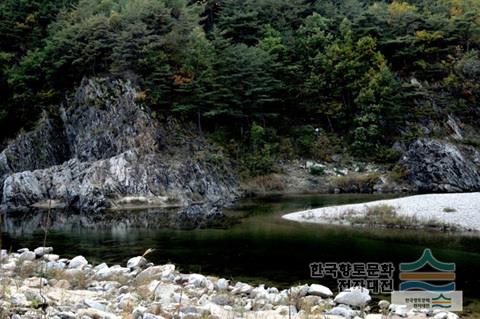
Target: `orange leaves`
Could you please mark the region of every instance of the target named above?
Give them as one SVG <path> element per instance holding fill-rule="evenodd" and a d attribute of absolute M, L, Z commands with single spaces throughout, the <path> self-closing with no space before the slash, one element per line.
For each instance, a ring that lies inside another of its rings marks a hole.
<path fill-rule="evenodd" d="M 194 80 L 194 78 L 193 74 L 189 73 L 178 73 L 180 74 L 176 74 L 173 76 L 174 84 L 178 86 L 186 85 L 190 83 Z"/>

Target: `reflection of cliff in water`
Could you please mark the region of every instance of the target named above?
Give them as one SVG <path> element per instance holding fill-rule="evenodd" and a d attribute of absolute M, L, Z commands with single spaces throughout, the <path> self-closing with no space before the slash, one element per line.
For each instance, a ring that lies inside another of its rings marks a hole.
<path fill-rule="evenodd" d="M 223 227 L 230 221 L 218 208 L 200 205 L 193 205 L 185 208 L 156 208 L 136 210 L 124 210 L 110 211 L 103 213 L 85 213 L 62 209 L 55 209 L 48 212 L 47 210 L 35 209 L 28 212 L 10 213 L 2 214 L 1 219 L 0 228 L 2 232 L 13 233 L 30 233 L 44 229 L 47 224 L 49 230 L 66 231 L 73 231 L 86 229 L 119 230 L 133 228 L 153 229 L 158 228 L 189 229 L 211 227 Z"/>

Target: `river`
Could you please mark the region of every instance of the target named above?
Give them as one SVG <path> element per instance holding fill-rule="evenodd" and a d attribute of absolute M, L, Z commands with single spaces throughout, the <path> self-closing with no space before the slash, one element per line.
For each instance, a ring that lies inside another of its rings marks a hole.
<path fill-rule="evenodd" d="M 94 263 L 104 262 L 125 264 L 129 257 L 141 254 L 149 248 L 155 249 L 147 258 L 155 263 L 173 262 L 182 272 L 199 272 L 254 283 L 265 283 L 279 287 L 285 287 L 293 284 L 311 282 L 321 283 L 336 289 L 336 280 L 332 278 L 318 279 L 310 278 L 309 263 L 316 262 L 391 262 L 397 266 L 401 262 L 417 261 L 425 248 L 430 248 L 436 258 L 442 261 L 456 263 L 456 277 L 457 289 L 463 289 L 466 298 L 480 299 L 480 237 L 472 234 L 450 234 L 413 230 L 371 229 L 326 225 L 302 224 L 285 220 L 280 217 L 286 213 L 311 208 L 340 204 L 363 202 L 388 197 L 376 195 L 323 195 L 277 196 L 242 200 L 232 209 L 227 210 L 227 215 L 239 221 L 230 226 L 189 230 L 181 230 L 163 227 L 155 212 L 124 212 L 112 219 L 97 217 L 101 227 L 91 227 L 96 219 L 81 214 L 72 219 L 68 212 L 34 213 L 6 217 L 2 224 L 2 248 L 15 249 L 23 247 L 33 248 L 42 245 L 44 233 L 41 223 L 48 218 L 56 226 L 49 230 L 46 245 L 55 247 L 55 253 L 68 257 L 82 255 Z M 394 279 L 396 286 L 399 282 L 397 272 Z"/>

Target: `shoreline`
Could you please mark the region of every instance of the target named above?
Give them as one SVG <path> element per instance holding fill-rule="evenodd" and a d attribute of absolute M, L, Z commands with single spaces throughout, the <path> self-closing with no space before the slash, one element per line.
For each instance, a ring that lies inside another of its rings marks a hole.
<path fill-rule="evenodd" d="M 215 319 L 240 317 L 253 319 L 310 318 L 350 319 L 359 316 L 368 319 L 379 319 L 386 315 L 408 318 L 429 318 L 458 319 L 458 315 L 442 310 L 408 309 L 403 305 L 390 305 L 387 300 L 381 300 L 376 306 L 367 290 L 359 287 L 347 289 L 335 295 L 328 287 L 317 284 L 295 286 L 282 290 L 262 284 L 256 287 L 247 283 L 235 282 L 222 278 L 197 274 L 186 274 L 179 272 L 173 264 L 158 265 L 148 262 L 148 251 L 142 256 L 137 256 L 129 259 L 126 266 L 118 265 L 109 266 L 105 263 L 93 266 L 82 256 L 66 259 L 52 253 L 53 247 L 39 247 L 32 251 L 24 247 L 13 254 L 0 249 L 0 314 L 2 318 L 37 318 L 45 316 L 49 318 L 94 318 L 121 319 L 125 318 L 140 319 L 202 318 Z"/>
<path fill-rule="evenodd" d="M 381 200 L 363 203 L 324 207 L 296 212 L 283 215 L 282 218 L 293 221 L 310 223 L 327 224 L 354 225 L 356 221 L 368 215 L 373 210 L 381 208 L 383 209 L 388 208 L 392 213 L 401 218 L 409 219 L 420 224 L 409 226 L 420 226 L 435 222 L 439 226 L 458 228 L 462 230 L 478 232 L 480 229 L 480 193 L 474 193 L 423 194 L 391 199 Z M 377 226 L 383 226 L 378 223 Z"/>

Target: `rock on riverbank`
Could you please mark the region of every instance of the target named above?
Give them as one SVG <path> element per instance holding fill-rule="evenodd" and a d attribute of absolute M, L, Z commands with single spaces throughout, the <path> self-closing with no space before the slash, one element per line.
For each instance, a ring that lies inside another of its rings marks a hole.
<path fill-rule="evenodd" d="M 21 135 L 0 153 L 0 194 L 1 208 L 8 211 L 27 210 L 32 206 L 47 207 L 51 199 L 54 206 L 70 206 L 82 211 L 100 211 L 110 208 L 139 205 L 152 207 L 187 206 L 193 203 L 204 202 L 219 206 L 228 204 L 238 196 L 236 179 L 218 150 L 173 121 L 159 121 L 153 118 L 154 113 L 136 99 L 138 95 L 131 83 L 107 78 L 83 80 L 81 85 L 60 110 L 60 114 L 45 115 L 43 119 L 33 131 Z"/>
<path fill-rule="evenodd" d="M 476 191 L 480 190 L 480 152 L 472 146 L 460 145 L 445 141 L 430 139 L 418 139 L 412 143 L 400 162 L 400 164 L 406 169 L 407 178 L 416 190 L 420 192 L 463 192 Z"/>
<path fill-rule="evenodd" d="M 8 254 L 4 249 L 0 254 L 0 317 L 16 319 L 21 318 L 72 318 L 93 319 L 104 318 L 109 319 L 132 318 L 136 319 L 175 318 L 273 318 L 310 318 L 351 319 L 364 314 L 367 319 L 382 319 L 382 314 L 368 313 L 371 300 L 368 290 L 361 288 L 351 288 L 335 296 L 328 288 L 317 284 L 296 286 L 283 290 L 263 285 L 256 287 L 240 282 L 233 283 L 226 279 L 194 274 L 181 274 L 172 264 L 156 265 L 150 264 L 144 256 L 132 257 L 125 266 L 117 265 L 109 266 L 104 263 L 92 265 L 82 256 L 66 259 L 52 253 L 52 249 L 39 247 L 33 251 L 22 249 L 15 253 Z M 380 311 L 384 314 L 390 314 L 392 318 L 396 317 L 458 319 L 456 314 L 439 311 L 406 310 L 403 306 L 390 305 L 384 300 L 379 303 Z"/>

